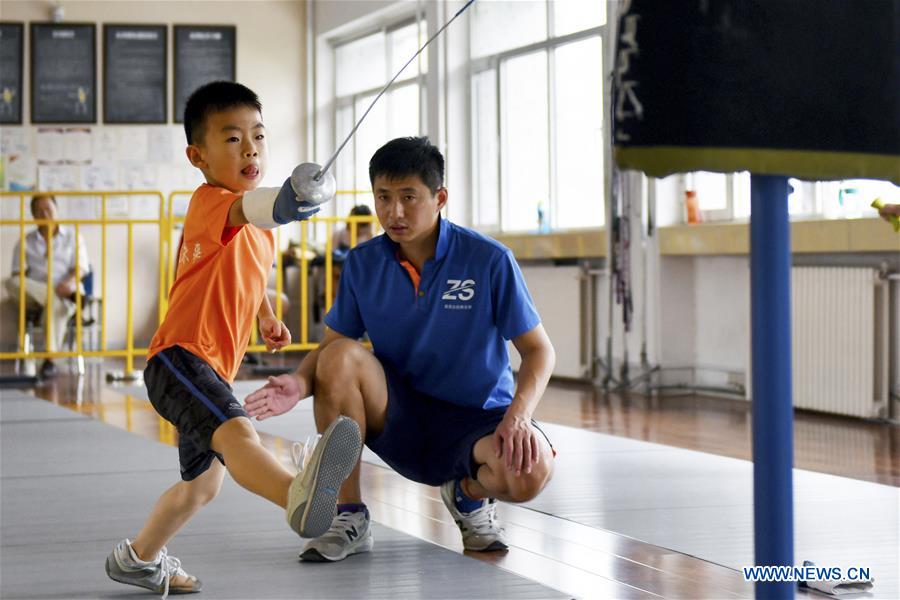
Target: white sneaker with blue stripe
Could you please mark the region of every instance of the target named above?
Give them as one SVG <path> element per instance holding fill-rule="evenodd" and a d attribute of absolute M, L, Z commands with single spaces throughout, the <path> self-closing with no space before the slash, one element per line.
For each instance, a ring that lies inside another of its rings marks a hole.
<path fill-rule="evenodd" d="M 459 510 L 455 494 L 456 480 L 450 480 L 441 485 L 441 498 L 461 531 L 465 550 L 474 551 L 495 551 L 507 549 L 508 545 L 502 528 L 496 518 L 497 499 L 487 498 L 481 501 L 481 506 L 473 511 L 464 513 Z"/>
<path fill-rule="evenodd" d="M 356 512 L 343 512 L 337 515 L 328 531 L 323 535 L 308 542 L 300 555 L 301 560 L 313 562 L 331 562 L 343 560 L 349 555 L 371 551 L 374 543 L 368 511 L 358 511 Z"/>

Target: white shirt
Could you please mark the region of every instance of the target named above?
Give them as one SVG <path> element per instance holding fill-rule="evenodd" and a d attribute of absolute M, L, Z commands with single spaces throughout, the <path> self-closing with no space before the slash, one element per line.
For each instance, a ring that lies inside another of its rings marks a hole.
<path fill-rule="evenodd" d="M 56 233 L 53 237 L 53 270 L 52 274 L 54 285 L 58 284 L 74 273 L 75 263 L 77 253 L 80 272 L 80 276 L 84 277 L 90 269 L 87 252 L 83 236 L 79 236 L 76 249 L 76 237 L 73 229 L 60 225 Z M 25 254 L 27 278 L 42 282 L 47 282 L 48 267 L 47 258 L 47 245 L 44 237 L 37 228 L 26 234 L 25 239 Z M 20 272 L 20 240 L 16 244 L 13 254 L 12 267 L 13 276 Z"/>

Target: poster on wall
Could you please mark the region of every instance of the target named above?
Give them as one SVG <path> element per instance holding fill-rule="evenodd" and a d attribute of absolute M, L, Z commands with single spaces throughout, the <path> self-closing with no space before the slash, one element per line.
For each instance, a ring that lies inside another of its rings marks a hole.
<path fill-rule="evenodd" d="M 167 27 L 163 25 L 104 25 L 104 68 L 103 72 L 104 106 L 104 123 L 167 123 Z"/>
<path fill-rule="evenodd" d="M 218 80 L 235 81 L 236 58 L 236 30 L 234 26 L 212 26 L 174 25 L 174 68 L 175 74 L 174 97 L 174 122 L 182 123 L 186 101 L 190 94 L 203 84 Z"/>
<path fill-rule="evenodd" d="M 22 104 L 23 52 L 24 27 L 22 23 L 0 23 L 0 124 L 22 124 Z"/>
<path fill-rule="evenodd" d="M 94 24 L 65 24 L 31 23 L 31 122 L 36 123 L 96 123 L 96 56 Z"/>

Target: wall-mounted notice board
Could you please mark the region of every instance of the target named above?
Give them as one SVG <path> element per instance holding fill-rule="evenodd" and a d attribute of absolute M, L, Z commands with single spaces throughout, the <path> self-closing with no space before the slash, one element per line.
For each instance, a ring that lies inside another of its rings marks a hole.
<path fill-rule="evenodd" d="M 167 25 L 104 25 L 104 123 L 167 123 Z"/>
<path fill-rule="evenodd" d="M 0 23 L 0 124 L 22 124 L 23 65 L 23 50 L 24 28 L 23 23 Z"/>
<path fill-rule="evenodd" d="M 235 81 L 236 49 L 236 30 L 234 26 L 174 25 L 174 66 L 175 74 L 174 97 L 174 121 L 182 123 L 185 105 L 190 94 L 203 84 L 218 80 Z"/>
<path fill-rule="evenodd" d="M 31 23 L 31 122 L 36 123 L 96 123 L 96 49 L 94 24 L 65 24 Z"/>

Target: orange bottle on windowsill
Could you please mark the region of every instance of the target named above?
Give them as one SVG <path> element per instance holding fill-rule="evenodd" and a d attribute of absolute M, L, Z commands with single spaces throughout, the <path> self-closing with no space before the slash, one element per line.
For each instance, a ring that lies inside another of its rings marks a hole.
<path fill-rule="evenodd" d="M 690 190 L 685 191 L 685 199 L 686 219 L 688 224 L 698 224 L 702 221 L 699 207 L 699 203 L 696 191 Z"/>

